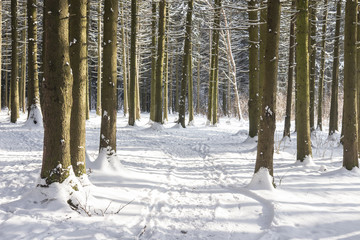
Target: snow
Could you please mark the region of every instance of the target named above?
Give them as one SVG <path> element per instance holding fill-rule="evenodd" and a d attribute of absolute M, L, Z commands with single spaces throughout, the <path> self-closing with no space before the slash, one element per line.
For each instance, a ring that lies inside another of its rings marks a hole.
<path fill-rule="evenodd" d="M 86 161 L 88 174 L 79 178 L 74 177 L 70 168 L 70 177 L 63 184 L 54 183 L 49 188 L 39 187 L 44 184 L 39 175 L 41 169 L 43 133 L 42 128 L 25 128 L 27 114 L 22 115 L 17 124 L 11 124 L 7 112 L 3 110 L 0 114 L 0 239 L 153 239 L 160 240 L 183 239 L 189 240 L 208 239 L 275 239 L 360 239 L 360 207 L 360 169 L 348 171 L 342 167 L 342 146 L 338 144 L 340 134 L 335 134 L 329 139 L 326 127 L 312 136 L 313 156 L 301 164 L 296 163 L 296 134 L 292 134 L 290 139 L 282 140 L 283 123 L 278 123 L 275 135 L 274 176 L 275 190 L 267 169 L 261 169 L 257 174 L 253 175 L 256 156 L 256 139 L 247 139 L 248 122 L 225 118 L 215 127 L 206 126 L 206 117 L 196 116 L 193 126 L 184 129 L 174 122 L 176 115 L 170 115 L 168 124 L 161 126 L 149 124 L 149 115 L 145 113 L 135 127 L 128 126 L 128 120 L 119 112 L 117 122 L 117 153 L 110 157 L 106 156 L 106 149 L 98 154 L 101 118 L 92 111 L 87 124 Z M 70 209 L 69 198 L 75 210 Z"/>

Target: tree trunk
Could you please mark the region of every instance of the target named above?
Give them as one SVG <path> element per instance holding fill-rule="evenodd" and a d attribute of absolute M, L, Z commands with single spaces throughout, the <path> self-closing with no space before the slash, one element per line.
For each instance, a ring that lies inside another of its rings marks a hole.
<path fill-rule="evenodd" d="M 42 84 L 44 101 L 43 103 L 44 121 L 44 141 L 43 160 L 41 172 L 41 178 L 45 179 L 46 183 L 50 184 L 54 182 L 62 182 L 70 175 L 70 118 L 71 114 L 72 78 L 69 53 L 69 22 L 68 18 L 69 14 L 69 6 L 68 1 L 60 1 L 44 0 L 44 12 L 47 13 L 44 17 L 46 23 L 44 31 L 44 80 Z"/>
<path fill-rule="evenodd" d="M 12 123 L 16 123 L 19 116 L 19 92 L 18 87 L 19 89 L 18 80 L 18 55 L 17 48 L 18 42 L 17 35 L 18 37 L 17 28 L 17 0 L 11 0 L 11 29 L 12 45 L 11 43 L 12 49 L 11 70 L 11 87 L 10 85 L 11 93 L 11 114 L 10 119 Z"/>
<path fill-rule="evenodd" d="M 80 176 L 86 173 L 85 160 L 85 132 L 86 110 L 86 92 L 87 76 L 86 72 L 87 64 L 87 53 L 86 49 L 87 39 L 86 27 L 87 23 L 87 4 L 88 0 L 69 0 L 70 8 L 70 23 L 69 27 L 70 35 L 70 58 L 73 77 L 73 81 L 72 98 L 73 102 L 71 114 L 71 140 L 70 138 L 71 146 L 71 161 L 75 175 Z"/>
<path fill-rule="evenodd" d="M 0 111 L 1 113 L 2 104 L 2 100 L 1 102 L 2 96 L 2 87 L 1 85 L 2 75 L 3 77 L 2 72 L 3 72 L 2 69 L 2 57 L 3 59 L 2 52 L 2 34 L 0 34 Z M 0 33 L 2 33 L 2 1 L 0 1 Z M 7 91 L 7 89 L 4 90 Z M 5 101 L 6 103 L 6 100 Z"/>
<path fill-rule="evenodd" d="M 287 97 L 286 102 L 286 106 L 285 123 L 284 128 L 283 137 L 289 137 L 290 139 L 291 116 L 292 98 L 293 80 L 294 76 L 294 66 L 295 44 L 295 29 L 296 15 L 292 15 L 294 16 L 291 16 L 290 29 L 289 53 L 289 57 L 288 76 Z M 296 6 L 295 4 L 295 0 L 292 0 L 292 10 L 295 10 Z"/>
<path fill-rule="evenodd" d="M 181 89 L 180 99 L 179 104 L 179 122 L 184 129 L 186 127 L 185 123 L 186 105 L 185 107 L 186 101 L 186 85 L 189 80 L 190 66 L 191 49 L 192 19 L 193 7 L 194 3 L 193 0 L 188 0 L 188 7 L 187 11 L 185 35 L 184 50 L 182 70 Z"/>
<path fill-rule="evenodd" d="M 28 0 L 27 4 L 28 18 L 28 119 L 32 121 L 35 124 L 41 123 L 43 119 L 38 119 L 39 115 L 36 114 L 36 112 L 40 112 L 40 107 L 39 84 L 38 74 L 37 53 L 37 15 L 36 0 Z"/>
<path fill-rule="evenodd" d="M 101 114 L 101 91 L 102 67 L 102 53 L 101 40 L 102 42 L 101 35 L 101 31 L 102 33 L 101 26 L 101 5 L 102 1 L 100 0 L 99 0 L 98 7 L 98 40 L 97 44 L 98 48 L 98 61 L 97 68 L 98 66 L 97 73 L 97 98 L 96 113 L 99 117 Z M 123 2 L 119 3 L 122 4 L 122 3 Z M 126 65 L 124 64 L 123 64 L 124 66 Z"/>
<path fill-rule="evenodd" d="M 265 53 L 266 49 L 267 23 L 267 4 L 265 0 L 261 0 L 260 9 L 260 28 L 259 49 L 259 95 L 258 99 L 259 103 L 259 109 L 262 109 L 262 105 L 261 107 L 262 102 L 263 84 L 265 80 L 266 76 L 265 67 Z"/>
<path fill-rule="evenodd" d="M 328 1 L 324 0 L 324 9 L 322 23 L 323 21 L 322 31 L 321 52 L 321 60 L 320 73 L 318 89 L 318 115 L 317 130 L 318 128 L 321 132 L 322 130 L 322 124 L 323 104 L 323 98 L 324 78 L 325 68 L 326 48 L 326 38 L 327 20 L 328 10 L 327 12 L 328 5 Z"/>
<path fill-rule="evenodd" d="M 357 66 L 356 61 L 357 23 L 357 10 L 358 0 L 347 0 L 345 10 L 344 53 L 344 119 L 343 130 L 344 134 L 343 141 L 343 165 L 347 170 L 351 170 L 355 167 L 359 167 L 358 160 L 358 137 L 357 101 Z"/>
<path fill-rule="evenodd" d="M 188 65 L 189 63 L 188 70 L 188 103 L 189 121 L 189 125 L 193 124 L 194 118 L 194 109 L 193 104 L 194 100 L 193 85 L 193 70 L 192 51 L 192 45 L 191 38 L 192 40 L 191 34 L 193 33 L 190 33 L 190 41 L 189 60 Z"/>
<path fill-rule="evenodd" d="M 86 113 L 86 119 L 88 120 L 90 117 L 91 99 L 91 84 L 89 76 L 88 57 L 86 57 L 86 66 L 87 64 L 86 71 L 86 109 L 85 107 Z M 88 49 L 89 45 L 88 38 L 89 40 L 89 35 L 90 25 L 89 27 L 90 19 L 89 15 L 90 9 L 90 0 L 88 0 L 86 8 L 86 23 L 85 27 L 86 31 L 86 39 L 85 43 L 86 47 L 86 56 L 88 56 Z"/>
<path fill-rule="evenodd" d="M 257 6 L 257 0 L 250 0 L 248 3 L 249 28 L 249 100 L 248 104 L 249 118 L 249 137 L 253 138 L 258 135 L 259 113 L 259 78 L 259 47 L 258 49 L 259 41 L 258 17 Z"/>
<path fill-rule="evenodd" d="M 310 58 L 309 61 L 310 66 L 309 73 L 310 81 L 309 79 L 310 85 L 310 119 L 310 128 L 312 132 L 315 128 L 315 120 L 314 122 L 315 114 L 315 89 L 316 67 L 316 30 L 317 32 L 316 25 L 316 12 L 317 4 L 316 0 L 310 0 L 310 4 L 309 9 L 310 20 L 308 24 L 308 28 L 310 28 L 310 35 L 308 35 L 309 47 L 309 54 Z"/>
<path fill-rule="evenodd" d="M 339 44 L 340 33 L 341 21 L 342 15 L 341 17 L 342 0 L 337 1 L 336 23 L 335 32 L 334 48 L 333 61 L 332 78 L 332 82 L 331 103 L 330 112 L 329 131 L 329 135 L 331 135 L 336 131 L 338 130 L 338 96 L 339 74 L 339 53 L 340 49 Z"/>
<path fill-rule="evenodd" d="M 259 171 L 262 167 L 268 169 L 270 175 L 273 176 L 273 164 L 274 142 L 274 135 L 276 124 L 276 96 L 277 88 L 278 64 L 279 55 L 278 57 L 279 42 L 281 7 L 280 0 L 268 0 L 268 12 L 267 25 L 268 29 L 267 34 L 267 42 L 265 54 L 265 69 L 267 77 L 264 82 L 262 106 L 266 106 L 261 110 L 260 129 L 258 139 L 257 156 L 256 160 L 255 173 Z"/>
<path fill-rule="evenodd" d="M 101 132 L 100 137 L 100 151 L 106 151 L 107 156 L 110 156 L 116 153 L 116 128 L 117 106 L 117 29 L 118 7 L 118 0 L 105 0 L 104 7 L 104 36 L 103 59 L 102 100 L 101 98 L 102 106 Z"/>
<path fill-rule="evenodd" d="M 311 141 L 310 136 L 309 103 L 309 72 L 308 37 L 309 39 L 308 32 L 309 28 L 308 26 L 309 22 L 308 17 L 308 0 L 296 0 L 297 6 L 296 32 L 296 79 L 297 98 L 296 103 L 296 107 L 297 115 L 296 113 L 297 144 L 297 160 L 303 161 L 307 157 L 312 157 Z"/>
<path fill-rule="evenodd" d="M 137 26 L 138 22 L 137 13 L 137 0 L 132 0 L 131 3 L 131 43 L 130 64 L 130 70 L 129 103 L 129 125 L 134 126 L 136 118 L 136 106 L 135 95 L 136 91 L 135 86 L 136 88 L 137 68 Z"/>
<path fill-rule="evenodd" d="M 20 102 L 21 108 L 23 113 L 25 113 L 26 105 L 26 53 L 27 49 L 26 44 L 27 46 L 26 39 L 26 29 L 24 28 L 21 32 L 21 40 L 23 43 L 22 42 L 21 59 L 21 70 L 20 77 L 21 75 L 20 88 L 19 94 L 20 98 Z M 23 26 L 26 26 L 26 20 L 24 20 L 23 23 L 24 23 Z"/>
<path fill-rule="evenodd" d="M 127 66 L 127 62 L 126 39 L 125 25 L 124 16 L 124 10 L 123 1 L 120 1 L 121 17 L 121 26 L 122 26 L 121 30 L 122 48 L 122 56 L 123 78 L 124 98 L 124 115 L 126 116 L 128 113 L 129 108 L 128 103 L 128 98 L 129 100 L 128 93 L 128 87 Z"/>
<path fill-rule="evenodd" d="M 156 88 L 155 90 L 156 80 L 156 61 L 157 55 L 156 57 L 157 52 L 156 47 L 156 37 L 157 27 L 156 29 L 157 21 L 157 1 L 153 0 L 152 5 L 152 23 L 151 21 L 152 27 L 152 39 L 151 48 L 152 46 L 151 53 L 151 91 L 150 98 L 151 96 L 150 107 L 150 119 L 151 121 L 155 121 L 155 96 Z"/>

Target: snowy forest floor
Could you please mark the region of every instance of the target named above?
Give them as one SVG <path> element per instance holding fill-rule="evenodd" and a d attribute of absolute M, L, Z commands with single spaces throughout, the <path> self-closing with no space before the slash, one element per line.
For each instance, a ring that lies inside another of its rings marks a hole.
<path fill-rule="evenodd" d="M 339 136 L 335 136 L 332 140 L 327 138 L 327 130 L 314 132 L 312 139 L 314 164 L 306 165 L 296 164 L 296 134 L 291 135 L 291 141 L 282 139 L 283 123 L 277 125 L 274 161 L 275 190 L 258 190 L 247 187 L 253 176 L 256 154 L 256 142 L 247 139 L 248 123 L 222 117 L 217 127 L 205 126 L 205 117 L 196 117 L 195 124 L 184 129 L 180 128 L 174 123 L 175 115 L 171 115 L 169 123 L 165 124 L 163 129 L 151 127 L 148 123 L 148 115 L 144 114 L 136 127 L 127 127 L 127 119 L 119 112 L 117 138 L 117 157 L 121 164 L 88 162 L 90 185 L 84 188 L 89 196 L 88 203 L 79 213 L 70 209 L 68 204 L 61 203 L 61 195 L 55 193 L 53 198 L 42 198 L 42 190 L 38 186 L 42 155 L 43 129 L 30 129 L 24 125 L 26 115 L 22 115 L 17 124 L 11 124 L 5 110 L 0 115 L 0 239 L 146 239 L 161 240 L 184 239 L 248 239 L 360 239 L 360 170 L 350 171 L 342 169 L 342 146 L 338 144 Z M 90 160 L 97 159 L 101 118 L 92 113 L 87 123 L 87 153 Z"/>

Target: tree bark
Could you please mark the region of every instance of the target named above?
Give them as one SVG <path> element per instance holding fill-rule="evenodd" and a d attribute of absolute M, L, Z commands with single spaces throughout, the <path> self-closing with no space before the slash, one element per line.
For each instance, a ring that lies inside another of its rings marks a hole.
<path fill-rule="evenodd" d="M 102 30 L 101 27 L 101 5 L 102 1 L 100 0 L 99 0 L 98 5 L 98 40 L 97 44 L 98 48 L 98 52 L 97 77 L 97 98 L 96 113 L 99 117 L 101 114 L 101 90 L 102 68 L 102 51 L 101 40 L 102 42 L 101 35 Z M 122 2 L 119 3 L 122 4 Z M 124 64 L 123 64 L 124 66 L 126 65 Z"/>
<path fill-rule="evenodd" d="M 258 138 L 257 157 L 256 159 L 255 173 L 259 171 L 262 167 L 268 169 L 270 175 L 273 176 L 273 164 L 274 142 L 274 135 L 276 124 L 276 97 L 277 87 L 278 65 L 278 57 L 280 27 L 281 5 L 280 0 L 268 0 L 268 12 L 267 25 L 268 29 L 267 34 L 267 42 L 265 54 L 265 69 L 267 78 L 264 82 L 262 105 L 265 107 L 261 110 L 260 127 Z"/>
<path fill-rule="evenodd" d="M 71 112 L 72 78 L 69 53 L 69 22 L 68 18 L 69 14 L 69 6 L 68 1 L 60 1 L 44 0 L 44 18 L 46 23 L 44 31 L 44 80 L 42 84 L 44 101 L 43 103 L 44 121 L 44 136 L 43 159 L 41 173 L 41 178 L 45 179 L 47 185 L 55 182 L 62 182 L 70 175 L 70 120 Z"/>
<path fill-rule="evenodd" d="M 315 115 L 315 89 L 316 67 L 316 30 L 317 32 L 316 25 L 316 15 L 317 9 L 316 11 L 317 4 L 316 0 L 309 0 L 310 4 L 309 9 L 310 20 L 308 24 L 308 28 L 310 28 L 310 35 L 308 35 L 309 46 L 309 64 L 310 70 L 309 68 L 309 73 L 310 81 L 309 79 L 310 87 L 310 93 L 309 91 L 310 97 L 310 129 L 312 132 L 315 128 L 315 119 L 314 121 Z"/>
<path fill-rule="evenodd" d="M 12 45 L 11 72 L 11 83 L 10 87 L 11 91 L 11 114 L 10 119 L 12 123 L 16 123 L 19 116 L 19 90 L 18 71 L 19 67 L 18 66 L 18 53 L 17 48 L 18 42 L 17 37 L 18 39 L 17 24 L 18 26 L 17 17 L 17 0 L 11 0 L 11 32 L 12 42 L 11 47 Z"/>
<path fill-rule="evenodd" d="M 152 5 L 152 23 L 151 21 L 152 29 L 152 39 L 151 48 L 152 46 L 151 53 L 151 91 L 150 98 L 151 96 L 150 107 L 150 119 L 151 121 L 155 121 L 155 95 L 156 89 L 155 91 L 156 79 L 156 60 L 157 56 L 156 43 L 156 37 L 157 27 L 156 29 L 157 21 L 157 1 L 153 0 Z"/>
<path fill-rule="evenodd" d="M 137 71 L 137 27 L 138 23 L 137 12 L 137 0 L 132 0 L 131 3 L 131 42 L 130 63 L 130 74 L 129 95 L 129 122 L 128 122 L 130 126 L 134 126 L 136 118 L 136 104 L 135 97 L 136 88 L 135 90 L 136 85 Z"/>
<path fill-rule="evenodd" d="M 102 96 L 101 103 L 102 101 L 102 112 L 100 136 L 100 151 L 106 151 L 107 156 L 110 156 L 116 153 L 116 129 L 117 107 L 117 29 L 118 7 L 118 0 L 105 0 L 104 5 L 104 32 L 103 63 Z"/>
<path fill-rule="evenodd" d="M 357 27 L 357 10 L 358 0 L 347 0 L 345 10 L 344 53 L 344 119 L 343 130 L 344 134 L 343 141 L 343 165 L 347 170 L 351 170 L 355 167 L 359 167 L 358 160 L 358 130 L 357 107 L 357 61 L 356 57 Z"/>

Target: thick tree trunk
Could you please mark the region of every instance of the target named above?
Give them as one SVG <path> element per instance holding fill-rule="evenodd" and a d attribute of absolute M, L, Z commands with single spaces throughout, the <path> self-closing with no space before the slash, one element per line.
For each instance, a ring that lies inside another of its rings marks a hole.
<path fill-rule="evenodd" d="M 323 23 L 322 30 L 321 52 L 321 60 L 320 73 L 318 89 L 318 113 L 317 130 L 318 128 L 321 132 L 322 130 L 322 124 L 323 104 L 323 94 L 325 70 L 326 47 L 326 39 L 327 21 L 328 9 L 327 11 L 328 5 L 328 1 L 324 0 L 324 9 L 322 23 Z"/>
<path fill-rule="evenodd" d="M 131 43 L 130 64 L 130 74 L 129 95 L 129 125 L 134 126 L 136 118 L 136 103 L 135 99 L 136 95 L 136 79 L 138 74 L 137 73 L 137 27 L 138 23 L 137 12 L 137 0 L 132 0 L 131 3 Z"/>
<path fill-rule="evenodd" d="M 1 102 L 2 96 L 2 87 L 1 83 L 2 77 L 3 76 L 2 73 L 3 72 L 2 65 L 2 57 L 3 59 L 2 52 L 2 34 L 0 34 L 0 111 L 1 113 L 2 104 L 2 100 Z M 2 1 L 0 1 L 0 33 L 2 33 Z M 7 91 L 7 89 L 4 90 Z M 6 103 L 6 100 L 5 101 Z"/>
<path fill-rule="evenodd" d="M 248 3 L 249 28 L 249 100 L 248 104 L 249 118 L 249 137 L 253 138 L 258 135 L 259 113 L 259 67 L 259 47 L 258 49 L 259 41 L 258 14 L 257 7 L 257 0 L 250 0 Z"/>
<path fill-rule="evenodd" d="M 104 36 L 103 59 L 102 100 L 101 98 L 102 106 L 101 131 L 100 134 L 100 151 L 106 151 L 107 156 L 110 156 L 116 153 L 116 128 L 117 106 L 117 29 L 118 7 L 118 0 L 105 0 L 104 7 Z"/>
<path fill-rule="evenodd" d="M 357 27 L 357 10 L 358 0 L 347 0 L 345 10 L 344 53 L 344 119 L 343 130 L 344 134 L 343 141 L 343 165 L 346 169 L 351 170 L 355 167 L 359 167 L 358 160 L 358 138 L 357 99 L 356 91 L 357 85 L 357 61 L 356 57 Z"/>
<path fill-rule="evenodd" d="M 262 105 L 261 107 L 262 102 L 263 84 L 265 80 L 266 76 L 265 67 L 265 56 L 266 46 L 267 26 L 267 3 L 265 0 L 261 0 L 260 9 L 260 28 L 259 49 L 259 95 L 258 99 L 259 103 L 259 109 L 262 109 Z"/>
<path fill-rule="evenodd" d="M 311 141 L 310 137 L 309 102 L 309 70 L 308 37 L 309 39 L 308 32 L 309 28 L 308 23 L 309 23 L 308 16 L 309 16 L 308 9 L 308 0 L 296 0 L 297 5 L 297 9 L 296 32 L 296 79 L 296 84 L 297 94 L 296 107 L 297 143 L 297 160 L 303 161 L 307 157 L 312 157 Z"/>
<path fill-rule="evenodd" d="M 73 77 L 72 101 L 73 100 L 71 119 L 71 150 L 71 161 L 75 175 L 80 176 L 86 173 L 85 160 L 85 132 L 86 110 L 86 92 L 87 76 L 86 72 L 87 64 L 86 60 L 87 56 L 86 46 L 87 42 L 86 30 L 87 20 L 86 16 L 87 12 L 87 0 L 69 0 L 70 8 L 70 23 L 69 27 L 70 33 L 70 58 Z"/>
<path fill-rule="evenodd" d="M 309 91 L 310 97 L 310 128 L 312 132 L 315 128 L 315 119 L 314 121 L 315 115 L 315 89 L 316 67 L 316 30 L 317 32 L 316 26 L 316 22 L 317 4 L 316 0 L 310 0 L 309 3 L 310 3 L 309 10 L 310 21 L 308 23 L 308 28 L 310 28 L 310 34 L 308 34 L 308 38 L 309 56 L 310 56 L 309 61 L 309 75 L 310 93 Z"/>
<path fill-rule="evenodd" d="M 11 0 L 11 32 L 12 42 L 11 47 L 12 45 L 11 64 L 11 87 L 10 85 L 11 93 L 11 114 L 10 119 L 12 123 L 16 123 L 19 116 L 19 92 L 18 69 L 18 50 L 17 52 L 18 46 L 17 48 L 18 43 L 17 20 L 17 0 Z"/>
<path fill-rule="evenodd" d="M 329 131 L 329 135 L 331 135 L 336 131 L 338 130 L 338 96 L 339 74 L 339 54 L 340 48 L 339 43 L 340 33 L 341 21 L 342 15 L 341 17 L 342 0 L 337 1 L 336 23 L 335 32 L 334 48 L 333 61 L 332 78 L 332 82 L 331 103 L 330 112 Z"/>
<path fill-rule="evenodd" d="M 96 114 L 100 116 L 101 114 L 101 90 L 102 68 L 102 52 L 101 41 L 102 43 L 101 34 L 102 31 L 101 26 L 101 5 L 102 1 L 100 0 L 99 0 L 98 7 L 98 40 L 97 44 L 98 48 L 98 55 L 97 74 L 97 97 Z M 122 3 L 121 1 L 120 5 Z M 124 64 L 123 64 L 124 66 L 126 65 Z"/>
<path fill-rule="evenodd" d="M 258 139 L 257 156 L 256 160 L 255 173 L 259 171 L 262 168 L 267 168 L 271 176 L 273 176 L 273 164 L 274 142 L 274 135 L 276 124 L 276 97 L 277 87 L 278 65 L 278 60 L 279 58 L 278 53 L 279 45 L 280 25 L 281 7 L 280 0 L 268 0 L 268 12 L 267 25 L 268 29 L 267 34 L 267 44 L 265 54 L 265 69 L 267 78 L 264 82 L 262 106 L 266 106 L 261 111 L 260 129 Z"/>
<path fill-rule="evenodd" d="M 295 30 L 296 14 L 291 17 L 290 27 L 290 31 L 289 50 L 289 55 L 288 76 L 288 82 L 287 91 L 286 108 L 285 121 L 284 128 L 283 137 L 290 137 L 291 117 L 292 95 L 293 84 L 294 72 L 294 66 L 295 44 Z M 296 6 L 295 4 L 295 0 L 292 0 L 292 10 L 295 10 Z"/>
<path fill-rule="evenodd" d="M 69 22 L 68 18 L 69 14 L 69 5 L 67 0 L 60 1 L 44 0 L 45 23 L 46 22 L 44 32 L 44 80 L 42 84 L 44 101 L 43 103 L 44 115 L 44 137 L 43 160 L 41 172 L 41 178 L 45 179 L 46 183 L 50 184 L 54 182 L 62 182 L 70 175 L 70 119 L 71 113 L 72 79 L 69 52 Z"/>

